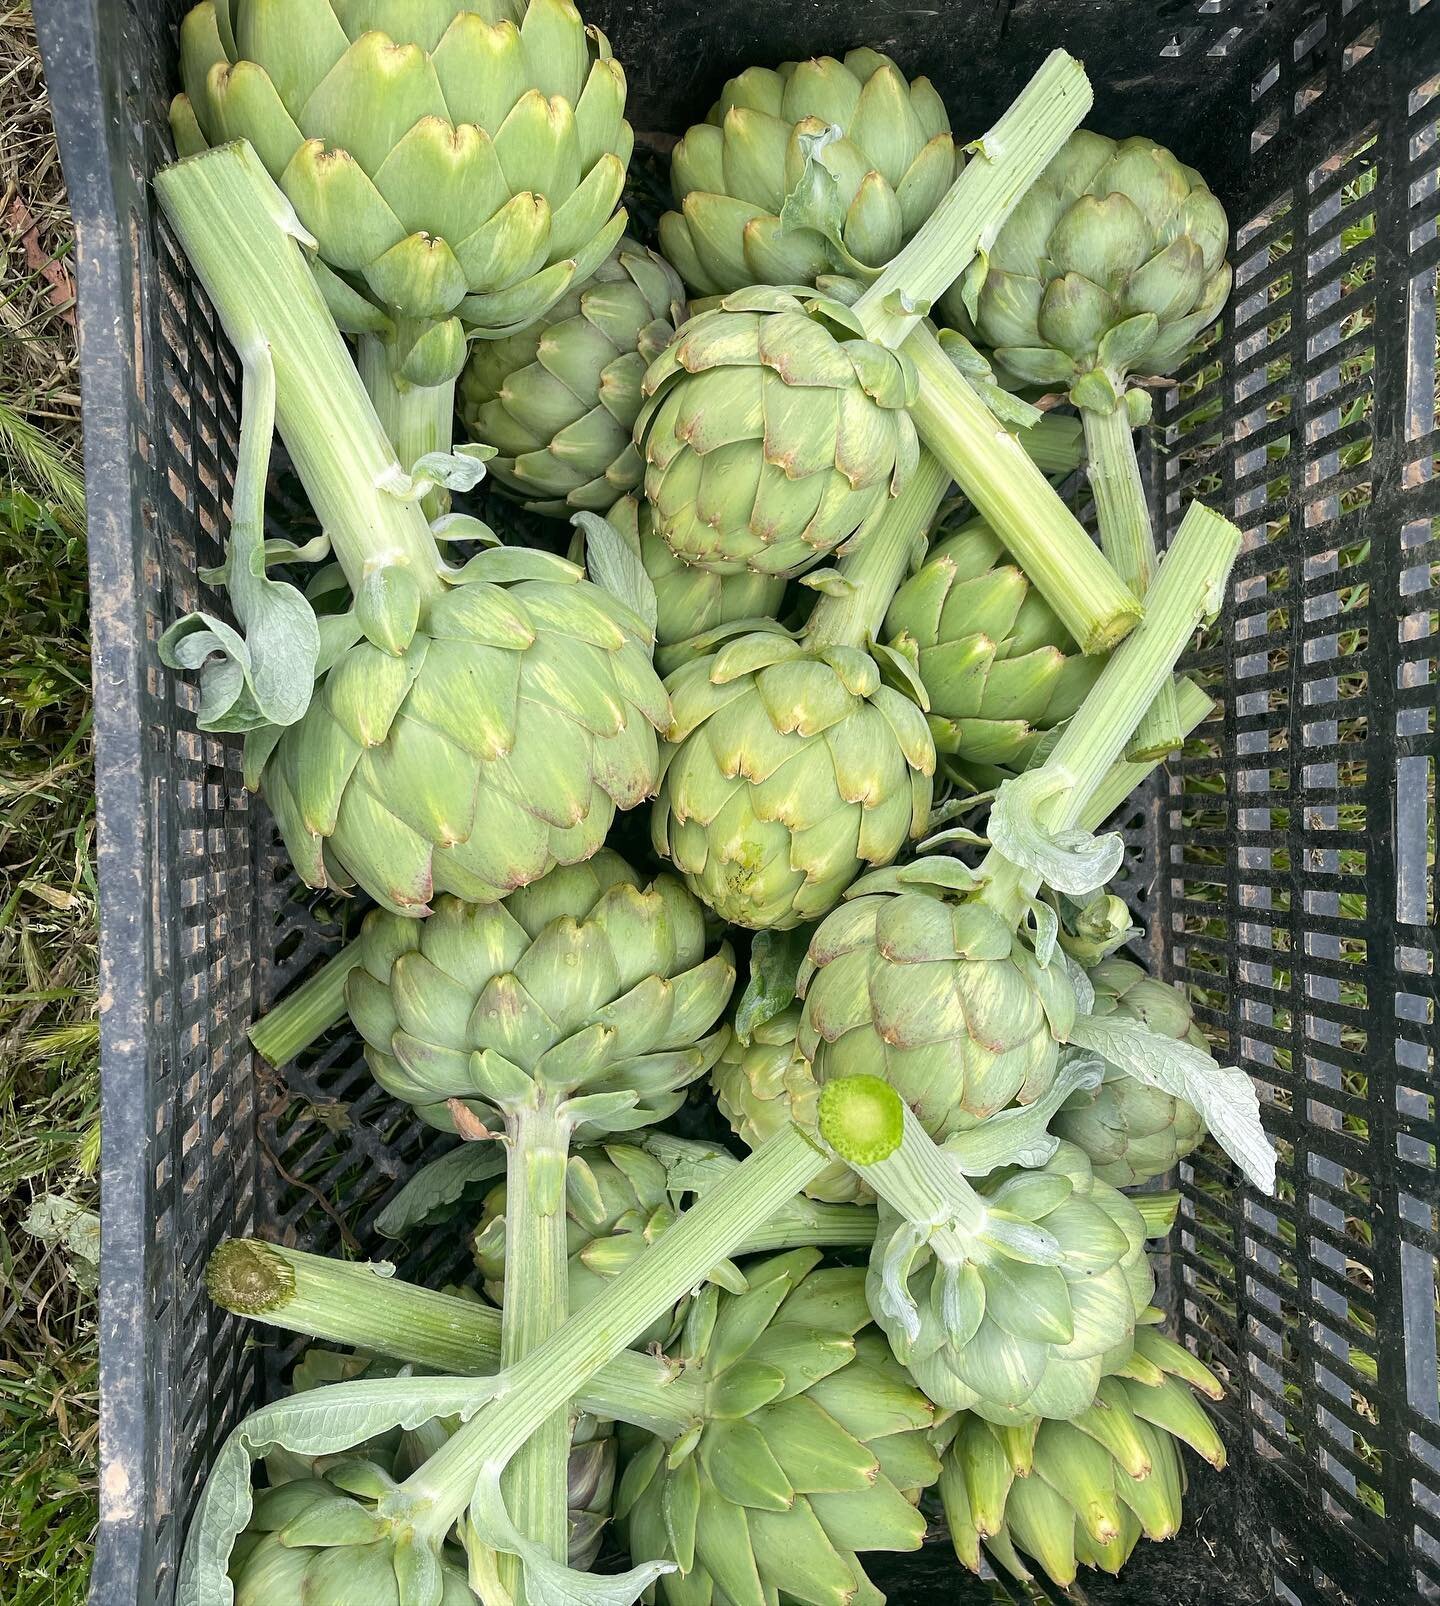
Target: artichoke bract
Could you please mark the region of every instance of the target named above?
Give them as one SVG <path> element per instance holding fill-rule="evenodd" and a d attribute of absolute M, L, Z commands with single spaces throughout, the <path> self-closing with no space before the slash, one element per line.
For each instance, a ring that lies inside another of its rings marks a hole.
<path fill-rule="evenodd" d="M 680 1567 L 661 1581 L 660 1594 L 674 1606 L 764 1606 L 778 1599 L 814 1606 L 842 1606 L 874 1595 L 856 1552 L 918 1549 L 927 1526 L 915 1503 L 941 1470 L 928 1436 L 935 1409 L 905 1375 L 871 1325 L 860 1269 L 817 1269 L 819 1252 L 802 1248 L 751 1267 L 743 1295 L 707 1288 L 693 1300 L 682 1345 L 685 1361 L 705 1383 L 705 1410 L 695 1429 L 675 1444 L 622 1432 L 622 1450 L 628 1455 L 616 1497 L 616 1519 L 626 1524 L 632 1559 L 669 1559 Z"/>
<path fill-rule="evenodd" d="M 642 463 L 632 438 L 645 371 L 686 318 L 684 286 L 660 256 L 627 238 L 586 283 L 568 290 L 543 317 L 520 333 L 498 340 L 476 342 L 458 385 L 458 411 L 471 438 L 498 449 L 487 465 L 491 474 L 533 510 L 562 517 L 577 509 L 602 513 L 642 481 Z"/>
<path fill-rule="evenodd" d="M 438 893 L 491 903 L 557 866 L 585 860 L 602 845 L 617 808 L 632 808 L 655 791 L 658 778 L 657 730 L 668 724 L 669 703 L 650 661 L 649 631 L 626 606 L 563 560 L 542 552 L 498 551 L 470 560 L 466 583 L 444 591 L 426 609 L 407 644 L 392 652 L 364 639 L 349 646 L 324 673 L 304 718 L 283 732 L 264 764 L 259 781 L 298 872 L 311 887 L 359 885 L 387 909 L 401 914 L 424 915 Z"/>
<path fill-rule="evenodd" d="M 923 565 L 901 585 L 886 615 L 884 633 L 891 646 L 911 657 L 929 698 L 929 723 L 938 751 L 948 762 L 948 768 L 984 788 L 1028 766 L 1041 735 L 1074 715 L 1104 666 L 1104 655 L 1085 656 L 983 519 L 972 519 L 939 527 Z"/>
<path fill-rule="evenodd" d="M 1204 1121 L 1188 1102 L 1164 1091 L 1142 1084 L 1116 1066 L 1107 1064 L 1104 1079 L 1096 1090 L 1076 1092 L 1056 1116 L 1051 1129 L 1089 1155 L 1097 1177 L 1118 1187 L 1137 1185 L 1166 1173 L 1197 1148 L 1207 1133 Z M 1188 1041 L 1203 1049 L 1208 1046 L 1184 995 L 1175 988 L 1148 976 L 1139 965 L 1112 955 L 1088 971 L 1096 992 L 1092 1013 L 1136 1019 L 1154 1033 Z"/>
<path fill-rule="evenodd" d="M 645 460 L 644 492 L 654 511 L 655 528 L 680 559 L 725 575 L 749 569 L 776 576 L 798 575 L 853 536 L 897 494 L 918 461 L 918 440 L 909 409 L 916 381 L 909 360 L 868 340 L 843 306 L 823 303 L 831 318 L 822 321 L 791 291 L 757 286 L 728 296 L 718 305 L 692 318 L 652 364 L 644 379 L 646 402 L 636 422 L 636 440 Z"/>
<path fill-rule="evenodd" d="M 1094 1406 L 1069 1421 L 1035 1421 L 1016 1427 L 1000 1427 L 968 1414 L 962 1417 L 946 1457 L 939 1485 L 956 1554 L 974 1573 L 982 1572 L 982 1548 L 1018 1579 L 1032 1577 L 1021 1555 L 1031 1557 L 1054 1583 L 1068 1589 L 1083 1564 L 1115 1574 L 1143 1537 L 1164 1541 L 1179 1531 L 1186 1478 L 1180 1447 L 1185 1444 L 1218 1469 L 1226 1463 L 1223 1443 L 1187 1384 L 1218 1400 L 1220 1384 L 1199 1361 L 1148 1325 L 1139 1326 L 1130 1374 L 1104 1379 Z"/>
<path fill-rule="evenodd" d="M 674 149 L 671 173 L 675 202 L 681 209 L 660 219 L 661 248 L 697 293 L 714 296 L 760 283 L 805 285 L 834 266 L 824 236 L 808 228 L 781 229 L 780 215 L 787 197 L 800 183 L 808 157 L 801 138 L 831 133 L 817 157 L 836 183 L 844 210 L 840 244 L 861 265 L 878 269 L 894 256 L 937 206 L 961 166 L 942 99 L 925 77 L 909 83 L 893 60 L 871 49 L 856 49 L 840 60 L 830 57 L 747 70 L 727 83 L 706 122 L 692 127 Z"/>
<path fill-rule="evenodd" d="M 710 1076 L 717 1104 L 734 1131 L 754 1149 L 792 1120 L 807 1130 L 814 1130 L 819 1089 L 809 1064 L 795 1049 L 801 1013 L 798 1003 L 755 1028 L 744 1042 L 733 1031 Z M 852 1168 L 838 1161 L 827 1166 L 804 1191 L 813 1199 L 836 1203 L 852 1203 L 870 1200 L 870 1191 Z"/>
<path fill-rule="evenodd" d="M 1138 1209 L 1121 1192 L 1095 1179 L 1088 1160 L 1079 1149 L 1062 1143 L 1046 1166 L 1036 1170 L 1006 1169 L 976 1184 L 984 1205 L 984 1224 L 966 1241 L 964 1259 L 949 1259 L 944 1245 L 909 1245 L 896 1267 L 893 1240 L 909 1226 L 883 1199 L 869 1276 L 870 1304 L 901 1362 L 937 1405 L 968 1410 L 998 1424 L 1016 1424 L 1037 1416 L 1070 1419 L 1093 1405 L 1101 1378 L 1122 1368 L 1131 1357 L 1137 1320 L 1150 1304 L 1155 1282 L 1145 1251 L 1146 1223 Z M 1045 1261 L 1018 1260 L 1014 1248 L 1037 1230 L 1055 1242 L 1058 1255 L 1045 1245 Z M 911 1303 L 905 1318 L 897 1314 L 893 1297 L 897 1280 Z"/>

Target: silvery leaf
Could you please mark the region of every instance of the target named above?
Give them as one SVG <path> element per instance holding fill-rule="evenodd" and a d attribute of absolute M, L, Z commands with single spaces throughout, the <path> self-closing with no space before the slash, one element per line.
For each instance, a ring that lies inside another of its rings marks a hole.
<path fill-rule="evenodd" d="M 1118 871 L 1123 859 L 1123 840 L 1116 834 L 1097 837 L 1077 827 L 1054 831 L 1043 822 L 1040 811 L 1050 798 L 1074 785 L 1068 773 L 1048 766 L 1002 782 L 987 824 L 994 849 L 1059 892 L 1085 894 L 1104 884 Z"/>
<path fill-rule="evenodd" d="M 630 608 L 644 624 L 652 641 L 657 627 L 658 606 L 654 584 L 638 553 L 607 519 L 590 512 L 578 512 L 572 519 L 571 523 L 585 535 L 585 565 L 593 581 Z"/>
<path fill-rule="evenodd" d="M 480 1184 L 487 1184 L 506 1170 L 506 1154 L 500 1146 L 465 1142 L 455 1149 L 421 1168 L 376 1218 L 376 1226 L 381 1233 L 392 1238 L 402 1237 L 413 1227 L 427 1223 L 446 1207 L 462 1200 L 470 1188 Z"/>

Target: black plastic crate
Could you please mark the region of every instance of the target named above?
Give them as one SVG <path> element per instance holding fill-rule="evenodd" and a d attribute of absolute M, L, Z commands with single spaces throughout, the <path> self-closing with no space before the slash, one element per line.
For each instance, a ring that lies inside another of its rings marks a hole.
<path fill-rule="evenodd" d="M 957 0 L 924 9 L 871 0 L 596 1 L 585 8 L 629 67 L 635 127 L 679 131 L 738 67 L 868 43 L 935 78 L 961 132 L 984 127 L 1055 44 L 1083 58 L 1097 90 L 1093 127 L 1158 136 L 1204 172 L 1230 211 L 1237 288 L 1222 323 L 1157 409 L 1153 479 L 1162 537 L 1196 493 L 1238 521 L 1247 537 L 1224 618 L 1196 659 L 1222 705 L 1194 756 L 1126 821 L 1157 873 L 1134 880 L 1154 963 L 1193 987 L 1218 1052 L 1253 1072 L 1282 1158 L 1277 1198 L 1257 1197 L 1212 1148 L 1183 1168 L 1184 1204 L 1165 1283 L 1177 1332 L 1228 1375 L 1229 1471 L 1194 1483 L 1186 1532 L 1169 1546 L 1143 1545 L 1121 1579 L 1084 1578 L 1084 1600 L 1166 1606 L 1262 1601 L 1385 1605 L 1440 1598 L 1440 1396 L 1436 1360 L 1436 736 L 1440 483 L 1436 311 L 1440 236 L 1440 0 Z M 289 872 L 266 813 L 241 787 L 238 743 L 196 731 L 194 686 L 160 669 L 154 646 L 162 626 L 199 602 L 197 568 L 219 560 L 237 433 L 239 370 L 154 204 L 147 180 L 170 154 L 165 120 L 184 0 L 36 0 L 78 233 L 99 759 L 103 1022 L 102 1519 L 92 1598 L 105 1606 L 171 1601 L 178 1545 L 212 1452 L 237 1417 L 272 1392 L 290 1353 L 211 1310 L 200 1277 L 208 1253 L 226 1232 L 254 1232 L 325 1250 L 341 1247 L 340 1201 L 378 1209 L 415 1165 L 425 1140 L 375 1089 L 347 1040 L 277 1077 L 249 1054 L 244 1026 L 334 940 Z M 987 1598 L 937 1547 L 874 1567 L 898 1605 Z M 416 1272 L 447 1250 L 421 1245 Z"/>

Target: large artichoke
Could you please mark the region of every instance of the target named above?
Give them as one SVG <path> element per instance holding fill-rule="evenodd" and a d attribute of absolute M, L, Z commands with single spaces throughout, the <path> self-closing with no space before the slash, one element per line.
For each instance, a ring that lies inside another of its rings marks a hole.
<path fill-rule="evenodd" d="M 718 305 L 692 318 L 652 364 L 643 382 L 647 400 L 637 422 L 636 438 L 645 459 L 644 493 L 654 508 L 656 530 L 679 557 L 720 574 L 755 571 L 781 576 L 801 573 L 851 537 L 895 494 L 918 462 L 918 438 L 908 409 L 916 388 L 910 360 L 866 339 L 845 308 L 832 304 L 829 326 L 787 290 L 758 287 L 730 294 Z"/>
<path fill-rule="evenodd" d="M 685 663 L 667 681 L 672 700 L 662 785 L 653 809 L 653 844 L 682 871 L 690 888 L 726 921 L 757 928 L 788 928 L 830 910 L 865 865 L 886 865 L 928 822 L 935 754 L 922 712 L 901 693 L 883 684 L 874 659 L 856 647 L 805 647 L 782 634 L 757 632 L 728 643 L 715 655 Z"/>
<path fill-rule="evenodd" d="M 1190 1104 L 1172 1094 L 1141 1083 L 1116 1066 L 1107 1064 L 1103 1083 L 1095 1090 L 1076 1092 L 1057 1115 L 1051 1129 L 1089 1155 L 1097 1177 L 1118 1187 L 1132 1186 L 1164 1174 L 1193 1151 L 1206 1136 L 1205 1122 Z M 1205 1048 L 1207 1043 L 1182 992 L 1148 976 L 1140 966 L 1115 956 L 1103 960 L 1088 972 L 1095 989 L 1094 1014 L 1136 1019 L 1153 1032 Z"/>
<path fill-rule="evenodd" d="M 1165 1540 L 1179 1531 L 1185 1475 L 1179 1448 L 1184 1442 L 1218 1469 L 1226 1463 L 1224 1445 L 1187 1384 L 1218 1400 L 1221 1385 L 1200 1362 L 1146 1324 L 1136 1329 L 1136 1352 L 1128 1373 L 1103 1380 L 1095 1404 L 1070 1421 L 1035 1421 L 1016 1427 L 999 1427 L 969 1413 L 963 1416 L 947 1454 L 940 1484 L 956 1554 L 975 1572 L 982 1571 L 982 1548 L 1022 1581 L 1031 1577 L 1020 1553 L 1030 1556 L 1063 1589 L 1074 1583 L 1080 1564 L 1116 1573 L 1142 1537 Z"/>
<path fill-rule="evenodd" d="M 935 1410 L 911 1383 L 869 1323 L 861 1270 L 817 1268 L 819 1251 L 799 1248 L 749 1270 L 749 1289 L 736 1296 L 711 1286 L 695 1297 L 686 1325 L 685 1360 L 705 1382 L 706 1412 L 695 1430 L 673 1445 L 623 1430 L 621 1447 L 629 1453 L 616 1498 L 616 1519 L 626 1524 L 632 1560 L 668 1558 L 680 1566 L 659 1587 L 671 1606 L 769 1606 L 778 1599 L 813 1606 L 842 1606 L 875 1596 L 855 1552 L 917 1549 L 926 1531 L 917 1496 L 938 1477 L 939 1463 L 928 1437 Z"/>
<path fill-rule="evenodd" d="M 181 149 L 248 137 L 319 245 L 322 286 L 342 328 L 380 335 L 393 346 L 394 371 L 409 383 L 432 387 L 456 376 L 464 359 L 466 329 L 496 334 L 525 326 L 599 266 L 623 232 L 624 215 L 616 211 L 634 138 L 624 118 L 625 78 L 602 33 L 585 27 L 571 0 L 446 0 L 423 6 L 384 0 L 360 6 L 317 0 L 296 10 L 257 0 L 206 0 L 187 15 L 180 34 L 183 95 L 171 111 Z"/>
<path fill-rule="evenodd" d="M 684 288 L 665 260 L 627 238 L 587 282 L 568 291 L 541 319 L 508 339 L 476 342 L 459 384 L 458 401 L 461 418 L 473 440 L 498 448 L 488 470 L 533 510 L 565 517 L 574 509 L 604 513 L 620 496 L 639 486 L 643 468 L 632 438 L 645 372 L 685 318 Z"/>
<path fill-rule="evenodd" d="M 1122 1368 L 1132 1355 L 1136 1323 L 1150 1304 L 1155 1282 L 1145 1251 L 1146 1222 L 1135 1205 L 1115 1189 L 1095 1179 L 1084 1153 L 1064 1143 L 1041 1170 L 1005 1169 L 977 1184 L 985 1212 L 982 1226 L 965 1241 L 963 1259 L 941 1244 L 918 1243 L 905 1219 L 883 1202 L 868 1283 L 870 1304 L 899 1358 L 931 1399 L 943 1407 L 970 1410 L 992 1422 L 1011 1426 L 1033 1417 L 1072 1418 L 1092 1406 L 1101 1378 Z M 1040 1241 L 1043 1234 L 1054 1240 L 1060 1253 L 1042 1262 L 1018 1258 L 1016 1246 Z"/>
<path fill-rule="evenodd" d="M 841 61 L 830 57 L 748 70 L 728 82 L 706 123 L 692 127 L 676 147 L 672 159 L 673 195 L 681 213 L 667 213 L 660 222 L 661 246 L 691 286 L 702 295 L 721 294 L 759 283 L 806 285 L 833 266 L 823 236 L 807 228 L 780 229 L 780 209 L 805 172 L 807 136 L 825 136 L 815 153 L 838 187 L 844 218 L 840 244 L 849 255 L 869 268 L 883 267 L 935 209 L 961 167 L 942 100 L 926 78 L 907 83 L 896 63 L 872 49 L 856 49 Z"/>
<path fill-rule="evenodd" d="M 944 306 L 957 325 L 992 349 L 1003 368 L 1022 383 L 1067 390 L 1078 405 L 1109 412 L 1123 396 L 1129 374 L 1168 375 L 1179 364 L 1196 335 L 1215 319 L 1228 296 L 1232 272 L 1224 260 L 1229 230 L 1223 209 L 1198 173 L 1148 138 L 1136 137 L 1118 141 L 1084 130 L 1075 132 L 1020 201 L 992 244 L 975 300 L 975 275 L 948 294 Z"/>
<path fill-rule="evenodd" d="M 972 519 L 939 528 L 923 564 L 899 589 L 886 616 L 884 632 L 891 645 L 913 659 L 929 698 L 929 723 L 939 753 L 972 782 L 984 786 L 1027 767 L 1042 733 L 1071 718 L 1103 669 L 1103 655 L 1084 656 L 983 519 Z"/>
<path fill-rule="evenodd" d="M 655 791 L 658 775 L 657 729 L 666 726 L 669 703 L 652 667 L 648 634 L 636 616 L 572 565 L 540 552 L 500 551 L 473 560 L 467 571 L 493 574 L 450 589 L 429 605 L 407 646 L 390 653 L 363 639 L 341 652 L 320 681 L 305 716 L 282 734 L 264 766 L 261 785 L 301 879 L 313 887 L 359 885 L 385 907 L 402 914 L 425 914 L 437 892 L 490 902 L 562 865 L 586 859 L 602 845 L 617 808 L 631 808 Z"/>

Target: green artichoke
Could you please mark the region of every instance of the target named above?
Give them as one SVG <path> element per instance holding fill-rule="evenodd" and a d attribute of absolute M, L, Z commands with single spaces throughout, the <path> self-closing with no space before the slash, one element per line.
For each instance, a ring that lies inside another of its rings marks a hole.
<path fill-rule="evenodd" d="M 755 928 L 787 928 L 819 917 L 832 907 L 865 865 L 885 865 L 928 823 L 935 755 L 923 713 L 901 693 L 883 684 L 874 660 L 858 647 L 804 647 L 783 634 L 755 633 L 731 641 L 712 656 L 687 662 L 668 679 L 674 717 L 666 733 L 663 780 L 652 814 L 653 845 L 683 873 L 691 890 L 726 921 Z"/>
<path fill-rule="evenodd" d="M 1138 1209 L 1117 1190 L 1095 1179 L 1088 1160 L 1076 1147 L 1061 1143 L 1052 1159 L 1038 1171 L 1007 1168 L 976 1184 L 985 1208 L 983 1225 L 966 1240 L 963 1258 L 927 1241 L 883 1201 L 867 1286 L 871 1306 L 898 1358 L 937 1406 L 969 1410 L 1001 1426 L 1021 1423 L 1032 1417 L 1073 1418 L 1093 1404 L 1101 1378 L 1122 1368 L 1131 1357 L 1137 1321 L 1150 1304 L 1155 1282 L 1145 1251 L 1146 1223 Z M 1016 1246 L 1038 1245 L 1045 1259 L 1018 1259 Z"/>
<path fill-rule="evenodd" d="M 541 319 L 506 339 L 476 342 L 457 388 L 459 411 L 470 438 L 498 449 L 488 471 L 536 511 L 563 517 L 576 509 L 602 513 L 642 481 L 642 463 L 632 438 L 645 372 L 685 318 L 684 288 L 667 262 L 627 238 L 588 281 L 569 290 Z"/>
<path fill-rule="evenodd" d="M 525 327 L 599 266 L 624 232 L 624 213 L 616 211 L 634 138 L 624 118 L 625 78 L 602 33 L 586 28 L 570 0 L 438 0 L 421 6 L 390 0 L 357 5 L 322 0 L 285 8 L 269 0 L 205 0 L 187 15 L 181 30 L 182 95 L 171 111 L 181 151 L 248 137 L 319 246 L 321 284 L 342 329 L 379 335 L 395 348 L 391 365 L 403 380 L 426 387 L 452 380 L 463 365 L 467 329 L 493 335 Z"/>
<path fill-rule="evenodd" d="M 1041 735 L 1072 717 L 1104 668 L 1104 655 L 1083 656 L 1054 614 L 982 519 L 941 525 L 922 566 L 899 588 L 886 616 L 884 632 L 891 645 L 912 659 L 929 696 L 929 722 L 938 753 L 974 784 L 985 788 L 1028 767 Z"/>
<path fill-rule="evenodd" d="M 815 153 L 838 187 L 844 218 L 840 244 L 848 255 L 871 269 L 886 265 L 938 205 L 961 167 L 943 102 L 927 78 L 908 83 L 894 61 L 871 49 L 856 49 L 840 60 L 829 57 L 748 70 L 727 83 L 707 122 L 690 128 L 671 158 L 673 192 L 679 211 L 660 219 L 661 248 L 699 295 L 722 294 L 759 283 L 805 285 L 833 268 L 824 237 L 808 228 L 781 229 L 779 215 L 787 196 L 801 181 L 807 154 L 802 138 L 832 134 Z"/>
<path fill-rule="evenodd" d="M 1148 138 L 1114 140 L 1081 129 L 1073 134 L 1018 204 L 975 271 L 949 292 L 943 304 L 952 322 L 993 350 L 999 365 L 1022 384 L 1066 389 L 1077 405 L 1110 412 L 1124 395 L 1129 374 L 1164 375 L 1174 372 L 1197 334 L 1217 317 L 1228 295 L 1232 276 L 1225 257 L 1229 229 L 1223 208 L 1198 173 Z"/>
<path fill-rule="evenodd" d="M 939 1484 L 956 1553 L 975 1573 L 982 1570 L 982 1548 L 1022 1581 L 1032 1577 L 1019 1553 L 1032 1557 L 1051 1580 L 1064 1589 L 1074 1584 L 1080 1564 L 1116 1573 L 1142 1537 L 1163 1541 L 1179 1531 L 1185 1473 L 1178 1447 L 1184 1442 L 1218 1469 L 1225 1465 L 1224 1445 L 1187 1384 L 1218 1400 L 1221 1385 L 1200 1362 L 1147 1325 L 1137 1328 L 1133 1374 L 1103 1379 L 1095 1404 L 1070 1421 L 1038 1421 L 1002 1428 L 969 1413 L 961 1417 Z"/>
<path fill-rule="evenodd" d="M 675 1444 L 621 1430 L 626 1461 L 616 1499 L 616 1519 L 626 1524 L 632 1560 L 670 1558 L 681 1570 L 664 1578 L 659 1589 L 672 1606 L 769 1606 L 778 1599 L 813 1606 L 841 1606 L 875 1597 L 856 1552 L 918 1549 L 927 1526 L 916 1506 L 919 1493 L 937 1479 L 940 1464 L 928 1438 L 935 1410 L 910 1382 L 870 1323 L 860 1269 L 818 1269 L 819 1251 L 799 1248 L 751 1269 L 748 1292 L 734 1296 L 711 1285 L 694 1298 L 685 1328 L 684 1358 L 705 1383 L 706 1410 L 696 1428 Z"/>
<path fill-rule="evenodd" d="M 367 1047 L 367 1060 L 377 1081 L 434 1125 L 454 1128 L 451 1100 L 462 1101 L 482 1124 L 526 1100 L 532 1080 L 570 1103 L 567 1121 L 580 1140 L 652 1124 L 679 1107 L 685 1086 L 707 1070 L 723 1046 L 724 1030 L 712 1030 L 730 994 L 735 970 L 728 947 L 706 959 L 703 911 L 674 879 L 663 875 L 646 887 L 617 854 L 605 849 L 585 864 L 560 869 L 499 903 L 473 905 L 445 897 L 424 923 L 377 911 L 368 916 L 360 939 L 364 960 L 346 979 L 347 1008 Z"/>
<path fill-rule="evenodd" d="M 575 1570 L 586 1571 L 592 1568 L 599 1552 L 606 1528 L 610 1522 L 617 1475 L 618 1444 L 611 1424 L 582 1413 L 573 1427 L 569 1461 L 567 1494 L 569 1521 L 568 1564 Z"/>
<path fill-rule="evenodd" d="M 910 360 L 866 339 L 848 310 L 834 303 L 820 304 L 830 316 L 829 327 L 790 291 L 758 287 L 729 294 L 719 305 L 690 319 L 647 371 L 635 438 L 645 459 L 644 492 L 654 511 L 656 530 L 680 558 L 724 576 L 750 569 L 779 577 L 800 574 L 850 538 L 898 492 L 918 461 L 918 438 L 909 410 L 917 386 Z"/>
<path fill-rule="evenodd" d="M 773 618 L 779 611 L 785 590 L 785 579 L 747 569 L 725 576 L 686 562 L 675 555 L 653 529 L 653 511 L 648 503 L 631 494 L 618 500 L 605 516 L 640 558 L 657 592 L 656 665 L 665 674 L 694 655 L 685 645 L 698 635 L 741 621 Z"/>
<path fill-rule="evenodd" d="M 1056 1117 L 1051 1129 L 1089 1155 L 1097 1177 L 1120 1188 L 1140 1184 L 1169 1171 L 1196 1148 L 1207 1134 L 1204 1121 L 1189 1103 L 1173 1095 L 1142 1084 L 1117 1067 L 1107 1064 L 1103 1082 L 1097 1089 L 1075 1093 Z M 1155 1033 L 1209 1047 L 1182 992 L 1148 976 L 1138 964 L 1110 956 L 1088 972 L 1095 989 L 1094 1015 L 1116 1015 L 1137 1020 Z"/>
<path fill-rule="evenodd" d="M 733 1031 L 710 1075 L 717 1105 L 737 1135 L 755 1149 L 792 1119 L 809 1130 L 815 1130 L 818 1089 L 810 1066 L 796 1051 L 795 1041 L 802 1014 L 798 1003 L 757 1027 L 744 1042 Z M 804 1191 L 813 1199 L 837 1203 L 869 1202 L 872 1194 L 850 1166 L 837 1162 L 826 1167 Z"/>
<path fill-rule="evenodd" d="M 654 792 L 658 779 L 657 729 L 667 724 L 668 702 L 651 664 L 649 634 L 634 613 L 569 563 L 545 553 L 512 550 L 484 553 L 467 566 L 467 583 L 447 590 L 428 608 L 408 644 L 392 653 L 362 639 L 335 655 L 301 721 L 285 730 L 265 761 L 260 783 L 301 879 L 314 887 L 359 885 L 389 911 L 426 914 L 436 892 L 492 902 L 560 865 L 584 860 L 603 843 L 617 808 L 631 808 Z"/>

